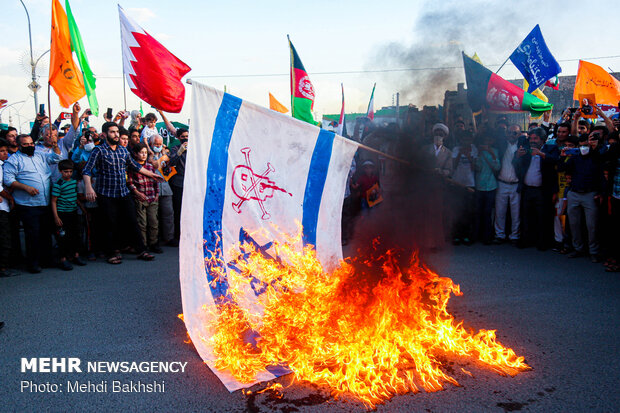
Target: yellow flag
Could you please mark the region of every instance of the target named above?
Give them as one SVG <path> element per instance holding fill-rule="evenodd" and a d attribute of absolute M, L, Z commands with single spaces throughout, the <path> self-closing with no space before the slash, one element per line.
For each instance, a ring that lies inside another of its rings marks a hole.
<path fill-rule="evenodd" d="M 548 103 L 548 99 L 544 93 L 538 88 L 531 93 L 531 94 L 543 101 Z M 527 92 L 529 85 L 529 84 L 526 79 L 523 79 L 523 90 Z M 531 117 L 531 119 L 539 119 L 543 116 L 542 115 L 535 117 Z"/>
<path fill-rule="evenodd" d="M 66 108 L 86 95 L 85 88 L 81 71 L 77 67 L 73 59 L 71 48 L 71 39 L 67 16 L 59 1 L 52 0 L 52 9 L 51 42 L 49 74 L 49 83 L 54 89 L 59 98 L 61 105 Z"/>
<path fill-rule="evenodd" d="M 474 53 L 474 56 L 473 54 L 472 59 L 482 65 L 482 64 L 481 60 L 477 54 L 478 53 Z"/>
<path fill-rule="evenodd" d="M 544 101 L 544 102 L 548 102 L 548 99 L 544 93 L 538 88 L 536 90 L 531 93 L 531 94 Z M 523 83 L 523 90 L 527 92 L 529 85 L 529 83 L 524 78 Z"/>
<path fill-rule="evenodd" d="M 270 92 L 269 94 L 269 101 L 270 109 L 281 113 L 287 113 L 289 110 L 283 105 L 278 101 L 276 99 Z"/>

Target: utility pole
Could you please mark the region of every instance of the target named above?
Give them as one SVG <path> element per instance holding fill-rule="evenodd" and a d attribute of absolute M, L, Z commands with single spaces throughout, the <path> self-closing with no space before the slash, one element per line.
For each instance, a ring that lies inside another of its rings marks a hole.
<path fill-rule="evenodd" d="M 37 82 L 36 67 L 38 63 L 43 56 L 50 51 L 49 49 L 45 52 L 41 54 L 36 61 L 34 60 L 32 44 L 31 26 L 29 14 L 23 0 L 20 1 L 24 8 L 27 16 L 28 24 L 29 37 L 30 49 L 30 61 L 32 81 L 27 87 L 34 93 L 34 100 L 35 114 L 38 113 L 38 92 L 41 87 Z"/>
<path fill-rule="evenodd" d="M 397 92 L 396 95 L 396 122 L 398 125 L 399 119 L 399 92 Z"/>

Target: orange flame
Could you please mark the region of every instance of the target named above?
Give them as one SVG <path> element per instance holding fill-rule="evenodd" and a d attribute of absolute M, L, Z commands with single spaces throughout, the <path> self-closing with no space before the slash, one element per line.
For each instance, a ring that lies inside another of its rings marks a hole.
<path fill-rule="evenodd" d="M 287 366 L 297 379 L 328 386 L 336 397 L 351 394 L 371 408 L 396 394 L 423 389 L 428 392 L 442 390 L 444 383 L 458 384 L 457 380 L 442 371 L 442 355 L 470 357 L 504 375 L 514 375 L 530 368 L 515 352 L 496 341 L 495 330 L 481 330 L 477 333 L 469 332 L 446 309 L 451 294 L 461 295 L 459 287 L 446 277 L 441 277 L 422 264 L 415 253 L 407 269 L 400 267 L 393 251 L 364 261 L 357 259 L 348 260 L 329 273 L 324 271 L 312 247 L 296 252 L 297 238 L 273 245 L 281 261 L 269 259 L 254 250 L 246 261 L 237 262 L 240 273 L 229 271 L 228 276 L 230 302 L 206 310 L 213 312 L 213 323 L 207 327 L 215 334 L 210 338 L 216 356 L 215 367 L 230 372 L 238 381 L 248 383 L 256 380 L 256 375 L 270 366 Z M 251 291 L 250 286 L 257 278 L 265 290 L 256 298 Z M 251 303 L 259 301 L 261 310 Z M 250 337 L 255 337 L 255 344 L 251 343 Z"/>

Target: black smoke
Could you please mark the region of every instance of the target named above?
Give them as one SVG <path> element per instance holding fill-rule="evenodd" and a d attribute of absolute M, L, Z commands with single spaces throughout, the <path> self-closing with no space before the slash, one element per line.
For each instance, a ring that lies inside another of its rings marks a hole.
<path fill-rule="evenodd" d="M 456 84 L 465 80 L 462 65 L 461 50 L 471 55 L 477 53 L 484 64 L 502 63 L 519 43 L 523 26 L 533 25 L 528 19 L 531 2 L 520 2 L 516 5 L 505 2 L 479 1 L 425 1 L 421 8 L 422 12 L 413 23 L 414 42 L 409 44 L 397 40 L 379 47 L 368 63 L 367 68 L 414 69 L 426 69 L 401 72 L 387 72 L 382 74 L 382 79 L 388 86 L 401 93 L 401 101 L 412 102 L 418 106 L 443 104 L 444 91 L 456 89 Z"/>

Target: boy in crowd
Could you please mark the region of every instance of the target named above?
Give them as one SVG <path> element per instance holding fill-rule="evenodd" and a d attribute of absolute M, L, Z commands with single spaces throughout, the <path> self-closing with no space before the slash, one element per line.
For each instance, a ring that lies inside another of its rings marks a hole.
<path fill-rule="evenodd" d="M 149 150 L 148 143 L 153 135 L 159 134 L 156 127 L 157 118 L 154 113 L 148 113 L 144 118 L 146 126 L 142 130 L 140 137 L 140 142 L 146 144 Z"/>
<path fill-rule="evenodd" d="M 9 220 L 9 213 L 13 203 L 13 199 L 10 193 L 3 185 L 3 172 L 2 165 L 8 158 L 8 150 L 9 144 L 5 139 L 0 139 L 0 277 L 5 277 L 18 275 L 8 269 L 9 254 L 11 249 L 11 234 Z"/>
<path fill-rule="evenodd" d="M 76 265 L 83 266 L 87 264 L 79 255 L 79 237 L 78 216 L 77 211 L 78 205 L 84 214 L 86 212 L 77 197 L 77 182 L 72 178 L 74 165 L 71 160 L 63 160 L 59 162 L 58 168 L 62 177 L 57 182 L 53 183 L 51 197 L 51 203 L 54 222 L 57 228 L 58 240 L 60 251 L 60 268 L 66 271 L 74 269 L 68 259 L 71 259 Z"/>
<path fill-rule="evenodd" d="M 158 233 L 159 229 L 158 222 L 158 203 L 159 189 L 158 182 L 147 177 L 135 171 L 128 171 L 127 178 L 127 185 L 134 196 L 136 207 L 137 220 L 143 243 L 146 244 L 151 252 L 159 253 L 163 252 L 158 242 Z M 142 167 L 151 172 L 156 173 L 153 165 L 147 162 L 148 154 L 147 144 L 140 143 L 133 148 L 133 157 Z"/>

